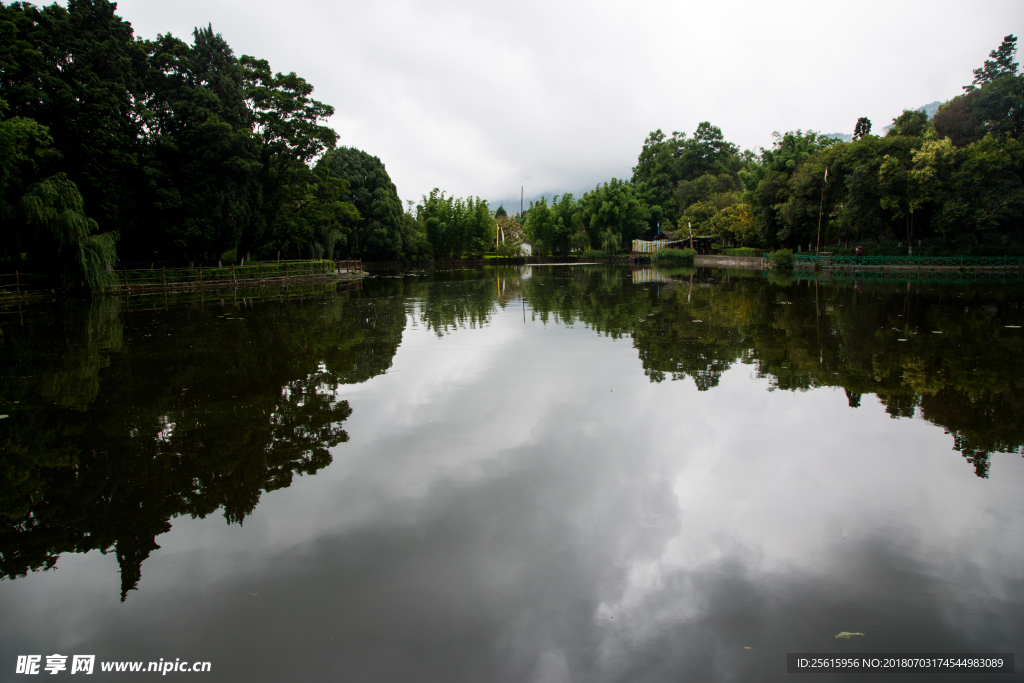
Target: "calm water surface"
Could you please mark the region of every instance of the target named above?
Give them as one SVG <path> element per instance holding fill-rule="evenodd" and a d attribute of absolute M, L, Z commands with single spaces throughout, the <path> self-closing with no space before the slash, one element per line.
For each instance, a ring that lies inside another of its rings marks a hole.
<path fill-rule="evenodd" d="M 211 681 L 783 681 L 786 652 L 1024 652 L 1024 289 L 1007 284 L 821 283 L 733 273 L 578 266 L 424 272 L 373 277 L 352 290 L 328 288 L 197 299 L 68 302 L 0 311 L 0 571 L 0 680 L 14 680 L 17 655 L 95 654 L 98 661 L 209 660 L 210 673 L 167 675 Z M 150 680 L 154 674 L 103 674 L 95 679 Z M 929 680 L 971 680 L 969 675 L 927 675 Z M 865 635 L 838 641 L 841 630 Z"/>

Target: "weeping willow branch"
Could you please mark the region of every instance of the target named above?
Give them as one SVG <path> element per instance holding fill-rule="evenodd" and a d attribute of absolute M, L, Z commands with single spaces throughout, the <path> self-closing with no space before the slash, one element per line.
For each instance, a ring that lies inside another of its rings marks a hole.
<path fill-rule="evenodd" d="M 112 282 L 116 255 L 115 245 L 118 237 L 114 232 L 100 233 L 97 223 L 85 215 L 84 202 L 76 185 L 65 174 L 60 173 L 34 185 L 22 196 L 21 205 L 26 225 L 35 232 L 34 240 L 46 255 L 52 276 L 61 287 L 79 283 L 92 291 L 99 291 Z"/>

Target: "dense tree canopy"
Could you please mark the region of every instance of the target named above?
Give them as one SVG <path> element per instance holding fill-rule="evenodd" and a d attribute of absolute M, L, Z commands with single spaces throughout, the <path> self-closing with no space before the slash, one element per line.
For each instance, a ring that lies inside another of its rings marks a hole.
<path fill-rule="evenodd" d="M 437 189 L 406 213 L 382 161 L 366 151 L 336 146 L 337 134 L 323 123 L 335 109 L 312 98 L 313 86 L 295 73 L 275 73 L 265 59 L 236 54 L 211 26 L 195 28 L 190 43 L 169 34 L 139 40 L 109 0 L 69 0 L 66 6 L 0 3 L 0 267 L 45 270 L 56 286 L 103 287 L 117 260 L 180 263 L 234 258 L 357 257 L 385 260 L 478 255 L 495 247 L 495 221 L 506 213 L 479 198 L 455 199 Z M 708 235 L 725 245 L 802 248 L 816 242 L 819 225 L 825 244 L 890 240 L 902 249 L 960 250 L 1003 247 L 1019 249 L 1024 211 L 1024 78 L 1015 59 L 1017 38 L 1011 34 L 992 52 L 961 95 L 942 105 L 931 121 L 923 111 L 904 111 L 882 135 L 872 134 L 869 119 L 858 119 L 850 143 L 801 129 L 777 135 L 771 148 L 741 153 L 712 122 L 700 122 L 693 133 L 653 131 L 645 138 L 629 182 L 614 178 L 577 197 L 566 192 L 534 203 L 518 221 L 539 254 L 566 255 L 589 248 L 620 250 L 639 238 Z"/>
<path fill-rule="evenodd" d="M 313 87 L 296 74 L 274 73 L 265 60 L 235 55 L 226 41 L 209 26 L 195 29 L 190 44 L 166 33 L 153 40 L 136 40 L 131 25 L 116 15 L 114 3 L 104 0 L 70 0 L 65 7 L 55 4 L 44 7 L 18 2 L 0 6 L 0 145 L 4 150 L 0 179 L 0 259 L 18 261 L 24 258 L 46 267 L 59 284 L 96 281 L 93 273 L 79 272 L 66 249 L 59 258 L 36 233 L 47 228 L 20 208 L 30 188 L 61 187 L 80 196 L 78 209 L 89 222 L 89 234 L 109 246 L 115 244 L 121 259 L 187 261 L 219 258 L 225 252 L 260 255 L 294 246 L 296 252 L 328 254 L 332 234 L 340 241 L 359 219 L 347 200 L 347 185 L 327 182 L 312 172 L 310 164 L 335 145 L 337 133 L 322 124 L 334 109 L 311 98 Z M 309 222 L 296 221 L 294 207 L 306 205 L 310 195 L 333 207 Z M 329 214 L 329 229 L 321 225 Z"/>
<path fill-rule="evenodd" d="M 358 149 L 343 147 L 324 154 L 317 166 L 325 170 L 333 177 L 343 179 L 349 184 L 351 200 L 360 215 L 348 253 L 361 254 L 368 258 L 396 260 L 401 257 L 403 250 L 402 229 L 400 220 L 403 210 L 396 189 L 380 159 Z"/>

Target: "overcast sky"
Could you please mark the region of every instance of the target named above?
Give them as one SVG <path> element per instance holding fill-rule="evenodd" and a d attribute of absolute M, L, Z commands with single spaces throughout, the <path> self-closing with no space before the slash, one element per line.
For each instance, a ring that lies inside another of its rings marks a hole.
<path fill-rule="evenodd" d="M 118 11 L 146 39 L 166 32 L 188 38 L 194 26 L 211 24 L 238 53 L 267 58 L 276 71 L 295 72 L 316 86 L 314 97 L 336 107 L 329 124 L 340 134 L 339 145 L 361 148 L 383 159 L 402 199 L 417 199 L 435 186 L 459 196 L 476 195 L 509 206 L 524 185 L 526 199 L 569 191 L 579 194 L 609 177 L 629 178 L 645 136 L 653 130 L 693 132 L 699 122 L 709 120 L 744 149 L 771 145 L 771 132 L 798 129 L 851 133 L 858 116 L 869 116 L 878 132 L 902 110 L 954 97 L 1006 34 L 1024 34 L 1024 4 L 1017 0 L 903 2 L 892 0 L 824 3 L 815 1 L 610 2 L 606 0 L 502 3 L 461 0 L 353 2 L 349 0 L 159 0 L 121 0 Z"/>

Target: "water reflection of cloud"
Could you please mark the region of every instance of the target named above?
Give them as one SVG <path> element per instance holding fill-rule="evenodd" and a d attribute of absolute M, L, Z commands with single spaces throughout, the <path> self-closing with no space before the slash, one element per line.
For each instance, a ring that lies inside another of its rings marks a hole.
<path fill-rule="evenodd" d="M 147 565 L 147 580 L 119 612 L 112 611 L 108 557 L 61 558 L 61 572 L 14 583 L 1 605 L 14 623 L 37 624 L 20 642 L 81 643 L 125 658 L 206 653 L 234 678 L 256 681 L 289 679 L 554 681 L 771 680 L 786 652 L 899 642 L 901 651 L 955 649 L 1020 642 L 1023 599 L 1019 554 L 1024 470 L 1018 458 L 996 462 L 1004 471 L 988 480 L 975 479 L 940 429 L 920 420 L 891 420 L 873 399 L 852 411 L 841 391 L 772 392 L 743 365 L 725 372 L 717 389 L 698 393 L 691 381 L 650 384 L 633 349 L 585 329 L 527 324 L 507 310 L 482 329 L 454 332 L 439 340 L 429 329 L 408 330 L 389 373 L 340 391 L 352 404 L 351 441 L 335 449 L 333 466 L 268 495 L 241 529 L 216 520 L 178 519 Z M 59 607 L 70 628 L 47 635 L 30 616 L 35 609 L 52 610 L 73 591 L 77 599 Z M 835 644 L 839 630 L 865 631 L 878 641 Z"/>

